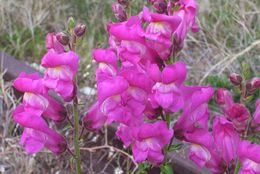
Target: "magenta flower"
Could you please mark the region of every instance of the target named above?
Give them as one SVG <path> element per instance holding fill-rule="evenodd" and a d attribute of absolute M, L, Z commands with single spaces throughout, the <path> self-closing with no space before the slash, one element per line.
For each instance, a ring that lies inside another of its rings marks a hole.
<path fill-rule="evenodd" d="M 257 99 L 256 104 L 256 106 L 255 111 L 253 115 L 252 125 L 254 128 L 255 126 L 257 130 L 260 131 L 260 99 Z"/>
<path fill-rule="evenodd" d="M 144 90 L 134 86 L 129 86 L 129 83 L 125 79 L 118 75 L 117 77 L 109 79 L 98 84 L 98 89 L 99 101 L 102 102 L 101 106 L 101 110 L 107 117 L 107 123 L 111 123 L 115 121 L 128 125 L 134 125 L 139 124 L 142 120 L 142 114 L 145 108 L 146 101 L 147 95 Z"/>
<path fill-rule="evenodd" d="M 128 21 L 113 24 L 113 23 L 108 24 L 108 31 L 110 34 L 110 46 L 117 51 L 118 55 L 122 61 L 128 61 L 133 63 L 137 63 L 142 62 L 140 63 L 146 64 L 146 62 L 155 62 L 157 56 L 155 52 L 146 45 L 146 43 L 145 39 L 142 35 L 143 31 L 141 19 L 137 16 L 133 16 L 128 19 Z"/>
<path fill-rule="evenodd" d="M 200 128 L 207 129 L 208 119 L 210 114 L 208 110 L 208 104 L 207 104 L 213 95 L 215 90 L 211 87 L 182 87 L 182 90 L 185 102 L 183 113 L 181 115 L 174 127 L 175 133 L 175 134 L 178 138 L 182 138 L 185 132 L 193 132 L 195 129 Z"/>
<path fill-rule="evenodd" d="M 132 149 L 134 158 L 136 162 L 142 162 L 146 160 L 146 159 L 153 164 L 156 165 L 160 164 L 163 161 L 164 157 L 162 151 L 165 145 L 169 143 L 173 135 L 173 130 L 167 128 L 167 124 L 163 121 L 158 121 L 154 123 L 144 123 L 140 126 L 132 128 L 132 134 L 134 141 Z"/>
<path fill-rule="evenodd" d="M 57 40 L 56 35 L 55 33 L 48 33 L 46 37 L 46 40 L 45 45 L 48 50 L 53 49 L 58 53 L 62 53 L 66 50 L 64 50 L 64 46 Z"/>
<path fill-rule="evenodd" d="M 181 18 L 181 22 L 179 26 L 175 32 L 175 44 L 174 46 L 176 50 L 174 51 L 178 51 L 181 48 L 183 47 L 183 43 L 186 36 L 190 28 L 191 28 L 193 32 L 198 32 L 199 30 L 198 25 L 197 27 L 195 16 L 196 18 L 196 10 L 197 12 L 196 1 L 194 0 L 180 0 L 176 2 L 169 2 L 168 7 L 168 12 L 169 16 L 171 14 L 179 16 Z M 173 10 L 177 8 L 179 9 L 176 11 Z"/>
<path fill-rule="evenodd" d="M 235 129 L 233 123 L 225 119 L 225 117 L 221 116 L 219 117 L 215 117 L 213 124 L 213 133 L 214 141 L 218 151 L 221 155 L 227 166 L 232 160 L 235 160 L 237 156 L 237 147 L 240 140 L 240 138 L 239 134 Z"/>
<path fill-rule="evenodd" d="M 172 16 L 164 15 L 166 14 L 151 13 L 147 7 L 144 7 L 142 14 L 143 17 L 146 22 L 148 22 L 148 25 L 146 29 L 146 32 L 143 34 L 147 41 L 149 46 L 156 51 L 156 52 L 160 57 L 160 58 L 164 60 L 168 59 L 171 54 L 172 48 L 172 36 L 175 31 L 178 27 L 181 21 L 180 17 L 176 15 Z"/>
<path fill-rule="evenodd" d="M 42 60 L 41 65 L 47 69 L 45 73 L 44 80 L 44 85 L 58 93 L 65 101 L 70 101 L 74 98 L 75 94 L 76 91 L 74 82 L 74 78 L 77 72 L 79 58 L 77 54 L 72 51 L 61 53 L 59 54 L 52 49 L 51 48 L 44 56 Z"/>
<path fill-rule="evenodd" d="M 105 115 L 101 112 L 99 103 L 97 101 L 95 104 L 91 106 L 91 107 L 88 111 L 83 119 L 84 124 L 85 128 L 89 129 L 90 130 L 98 130 L 105 124 L 106 120 L 107 119 Z"/>
<path fill-rule="evenodd" d="M 161 107 L 167 111 L 175 112 L 184 107 L 184 102 L 180 88 L 184 81 L 186 77 L 186 66 L 184 62 L 180 61 L 174 64 L 170 65 L 166 65 L 164 69 L 160 73 L 159 67 L 155 64 L 151 66 L 149 72 L 148 72 L 151 77 L 156 83 L 153 87 L 152 89 L 152 93 L 150 97 L 151 105 L 155 108 Z"/>
<path fill-rule="evenodd" d="M 132 127 L 127 126 L 123 124 L 120 124 L 116 132 L 116 136 L 123 142 L 125 148 L 129 147 L 128 146 L 134 142 L 134 139 L 132 133 Z"/>
<path fill-rule="evenodd" d="M 238 132 L 242 132 L 245 130 L 247 122 L 248 119 L 250 114 L 248 110 L 243 104 L 237 103 L 234 102 L 231 94 L 229 91 L 223 88 L 221 88 L 217 90 L 216 99 L 216 101 L 219 105 L 223 112 L 225 116 L 228 120 L 232 121 L 235 127 Z"/>
<path fill-rule="evenodd" d="M 23 105 L 20 105 L 14 110 L 13 115 L 14 120 L 20 125 L 24 127 L 25 127 L 20 143 L 24 146 L 26 151 L 30 154 L 32 153 L 36 153 L 40 151 L 44 148 L 46 148 L 56 154 L 60 154 L 66 150 L 66 142 L 64 138 L 59 134 L 53 130 L 49 128 L 47 124 L 43 118 L 39 115 L 35 114 L 37 113 L 32 110 L 26 111 Z"/>
<path fill-rule="evenodd" d="M 111 49 L 94 49 L 92 53 L 93 57 L 96 62 L 98 62 L 98 67 L 96 70 L 96 79 L 97 83 L 98 83 L 105 80 L 109 77 L 116 76 L 117 72 L 117 58 L 115 52 Z"/>
<path fill-rule="evenodd" d="M 22 73 L 14 80 L 13 85 L 17 90 L 24 93 L 23 100 L 23 105 L 26 111 L 32 110 L 35 114 L 41 115 L 41 113 L 44 117 L 49 118 L 55 121 L 62 121 L 65 117 L 64 111 L 64 107 L 62 107 L 60 103 L 55 100 L 48 95 L 48 91 L 46 87 L 44 86 L 43 81 L 39 76 L 38 74 L 30 74 L 30 75 L 23 73 Z"/>
<path fill-rule="evenodd" d="M 256 144 L 253 144 L 248 141 L 244 140 L 245 141 L 241 141 L 238 146 L 238 157 L 241 164 L 241 167 L 238 174 L 259 174 L 260 172 L 260 152 L 259 154 L 260 149 L 260 145 Z"/>
<path fill-rule="evenodd" d="M 224 169 L 220 155 L 217 153 L 216 148 L 214 145 L 214 141 L 212 136 L 208 130 L 206 129 L 199 128 L 192 131 L 194 132 L 189 133 L 185 133 L 185 137 L 188 142 L 192 143 L 189 150 L 189 158 L 197 165 L 202 168 L 203 167 L 207 167 L 212 173 L 217 174 L 223 173 Z"/>

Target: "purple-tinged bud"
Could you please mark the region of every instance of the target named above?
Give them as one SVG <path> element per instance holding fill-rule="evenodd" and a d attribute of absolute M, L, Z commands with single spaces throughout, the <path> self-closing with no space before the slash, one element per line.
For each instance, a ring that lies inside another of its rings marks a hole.
<path fill-rule="evenodd" d="M 248 82 L 247 80 L 246 87 L 247 92 L 252 93 L 256 91 L 256 90 L 260 88 L 260 78 L 259 77 L 255 77 L 250 80 Z"/>
<path fill-rule="evenodd" d="M 127 15 L 125 10 L 123 6 L 117 3 L 113 3 L 115 4 L 112 4 L 112 11 L 113 11 L 116 18 L 119 22 L 122 22 L 127 20 Z"/>
<path fill-rule="evenodd" d="M 148 0 L 149 3 L 151 3 L 158 13 L 165 13 L 167 10 L 167 2 L 164 0 Z"/>
<path fill-rule="evenodd" d="M 118 0 L 118 3 L 122 5 L 128 6 L 129 2 L 129 0 Z"/>
<path fill-rule="evenodd" d="M 78 37 L 80 37 L 84 35 L 86 31 L 86 25 L 82 24 L 77 24 L 75 28 L 74 29 L 74 34 Z"/>
<path fill-rule="evenodd" d="M 59 42 L 63 45 L 64 45 L 64 46 L 69 44 L 70 39 L 68 34 L 64 32 L 60 32 L 56 34 L 56 37 Z"/>
<path fill-rule="evenodd" d="M 233 85 L 237 86 L 241 84 L 243 80 L 242 76 L 236 73 L 231 73 L 229 77 L 230 80 Z"/>

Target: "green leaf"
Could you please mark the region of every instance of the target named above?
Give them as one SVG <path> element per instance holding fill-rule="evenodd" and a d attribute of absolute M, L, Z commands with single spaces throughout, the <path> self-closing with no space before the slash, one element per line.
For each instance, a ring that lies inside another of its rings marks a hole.
<path fill-rule="evenodd" d="M 234 174 L 238 174 L 239 170 L 241 166 L 241 164 L 239 160 L 238 159 L 235 167 L 235 171 Z"/>
<path fill-rule="evenodd" d="M 183 145 L 184 144 L 180 143 L 178 144 L 174 144 L 170 146 L 169 151 L 175 151 L 181 149 Z"/>
<path fill-rule="evenodd" d="M 145 162 L 138 165 L 138 169 L 137 174 L 148 174 L 148 172 L 146 170 L 148 167 L 149 166 L 147 162 L 145 160 Z"/>
<path fill-rule="evenodd" d="M 118 68 L 121 68 L 122 64 L 122 62 L 119 58 L 117 61 L 117 64 Z"/>
<path fill-rule="evenodd" d="M 241 64 L 242 74 L 245 80 L 246 78 L 246 80 L 250 79 L 251 75 L 250 65 L 244 62 Z"/>
<path fill-rule="evenodd" d="M 174 174 L 172 168 L 173 167 L 169 164 L 165 164 L 161 166 L 160 169 L 162 174 Z"/>
<path fill-rule="evenodd" d="M 69 32 L 74 29 L 74 28 L 76 24 L 75 19 L 73 17 L 69 17 L 67 25 L 68 25 L 67 28 L 68 33 Z"/>

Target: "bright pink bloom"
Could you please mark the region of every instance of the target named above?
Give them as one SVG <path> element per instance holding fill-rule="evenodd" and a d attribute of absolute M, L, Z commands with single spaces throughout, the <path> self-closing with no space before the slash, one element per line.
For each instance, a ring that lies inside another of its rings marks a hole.
<path fill-rule="evenodd" d="M 173 14 L 178 16 L 181 18 L 181 22 L 179 26 L 175 32 L 175 43 L 174 48 L 175 46 L 175 51 L 177 51 L 181 48 L 183 47 L 183 43 L 186 36 L 190 28 L 191 28 L 193 32 L 198 32 L 199 30 L 198 25 L 197 27 L 195 16 L 196 18 L 196 10 L 197 12 L 196 1 L 194 0 L 179 0 L 179 1 L 171 3 L 172 2 L 169 2 L 168 7 L 168 13 L 169 15 Z M 173 10 L 177 8 L 179 9 L 176 11 Z"/>
<path fill-rule="evenodd" d="M 213 95 L 215 90 L 211 87 L 183 87 L 182 89 L 185 102 L 184 110 L 174 127 L 175 133 L 175 135 L 179 137 L 177 138 L 182 138 L 185 132 L 193 132 L 195 129 L 200 128 L 207 129 L 208 127 L 208 119 L 210 114 L 208 110 L 208 104 L 207 104 Z"/>
<path fill-rule="evenodd" d="M 175 31 L 178 27 L 181 21 L 180 17 L 176 15 L 172 16 L 170 16 L 163 14 L 154 13 L 150 12 L 148 8 L 144 7 L 142 14 L 143 17 L 146 22 L 148 22 L 148 27 L 147 25 L 146 31 L 143 35 L 146 39 L 148 43 L 149 46 L 156 51 L 156 52 L 160 57 L 160 58 L 164 60 L 168 59 L 171 54 L 172 48 L 172 36 Z"/>
<path fill-rule="evenodd" d="M 41 115 L 37 115 L 33 110 L 28 111 L 22 106 L 24 105 L 21 105 L 17 107 L 13 113 L 13 117 L 15 121 L 16 122 L 20 125 L 24 127 L 25 127 L 20 143 L 23 145 L 28 153 L 35 153 L 40 151 L 44 148 L 46 148 L 56 154 L 60 154 L 66 150 L 66 142 L 64 138 L 59 134 L 53 130 L 49 128 L 47 124 L 43 118 L 42 119 Z"/>
<path fill-rule="evenodd" d="M 52 49 L 51 48 L 44 56 L 42 60 L 41 65 L 47 69 L 45 73 L 44 79 L 44 83 L 48 88 L 52 89 L 59 94 L 66 101 L 70 101 L 74 98 L 76 90 L 75 88 L 74 79 L 77 72 L 79 58 L 77 54 L 72 51 L 61 53 L 59 54 Z"/>
<path fill-rule="evenodd" d="M 236 154 L 237 152 L 237 147 L 240 140 L 240 136 L 239 135 L 235 129 L 233 124 L 227 120 L 226 121 L 225 117 L 219 116 L 221 117 L 215 117 L 213 124 L 213 135 L 215 144 L 218 150 L 226 164 L 227 165 L 233 160 L 235 160 L 237 156 Z"/>
<path fill-rule="evenodd" d="M 209 131 L 206 129 L 199 128 L 190 133 L 185 133 L 185 137 L 188 142 L 192 143 L 190 147 L 189 154 L 189 158 L 194 162 L 200 167 L 207 167 L 212 173 L 217 174 L 223 173 L 224 169 L 224 167 L 222 167 L 222 163 L 221 158 L 217 152 L 215 147 L 213 138 Z"/>
<path fill-rule="evenodd" d="M 117 58 L 115 52 L 111 49 L 94 49 L 92 52 L 93 57 L 96 62 L 98 62 L 98 67 L 96 70 L 96 79 L 97 83 L 98 83 L 105 80 L 109 77 L 116 76 L 117 72 Z"/>
<path fill-rule="evenodd" d="M 168 129 L 167 126 L 166 122 L 162 121 L 158 121 L 154 123 L 144 123 L 140 126 L 132 128 L 132 132 L 134 141 L 132 151 L 133 151 L 133 155 L 136 162 L 142 162 L 146 160 L 146 159 L 153 164 L 157 165 L 161 163 L 163 161 L 164 157 L 162 151 L 165 145 L 169 143 L 173 135 L 173 131 L 172 129 Z"/>
<path fill-rule="evenodd" d="M 132 127 L 127 126 L 123 124 L 120 124 L 116 132 L 117 137 L 123 142 L 125 148 L 126 148 L 131 144 L 135 141 L 134 140 L 132 133 Z"/>
<path fill-rule="evenodd" d="M 231 120 L 233 123 L 235 127 L 238 132 L 242 132 L 246 129 L 247 121 L 250 116 L 250 114 L 248 110 L 243 104 L 235 103 L 227 112 L 227 118 Z"/>
<path fill-rule="evenodd" d="M 129 61 L 133 63 L 137 63 L 140 62 L 144 64 L 147 62 L 155 62 L 155 58 L 157 57 L 156 53 L 146 45 L 146 43 L 145 39 L 142 35 L 142 33 L 144 33 L 142 26 L 141 20 L 138 16 L 133 16 L 128 19 L 128 21 L 113 24 L 113 23 L 108 24 L 108 31 L 110 34 L 110 46 L 117 51 L 118 55 L 122 61 Z"/>
<path fill-rule="evenodd" d="M 44 117 L 49 118 L 55 121 L 61 121 L 65 118 L 64 109 L 59 102 L 58 102 L 49 96 L 47 88 L 44 86 L 43 81 L 39 76 L 37 73 L 31 74 L 30 75 L 23 73 L 22 73 L 14 80 L 13 84 L 15 88 L 19 91 L 24 93 L 23 100 L 23 105 L 26 111 L 31 110 L 35 113 L 41 115 L 41 113 Z"/>
<path fill-rule="evenodd" d="M 150 68 L 149 72 L 148 72 L 151 77 L 156 83 L 153 87 L 152 90 L 152 94 L 150 99 L 151 103 L 154 108 L 158 108 L 160 106 L 167 111 L 175 112 L 179 110 L 184 107 L 184 102 L 180 88 L 180 87 L 183 83 L 186 77 L 186 66 L 184 62 L 180 61 L 174 64 L 170 65 L 166 65 L 166 66 L 161 73 L 157 65 L 153 64 Z"/>
<path fill-rule="evenodd" d="M 260 172 L 260 145 L 256 144 L 253 144 L 248 141 L 244 140 L 245 141 L 241 141 L 238 146 L 238 157 L 241 164 L 241 167 L 238 174 L 259 174 Z"/>
<path fill-rule="evenodd" d="M 83 119 L 84 124 L 85 128 L 89 129 L 90 130 L 98 130 L 105 124 L 106 120 L 107 119 L 105 115 L 101 112 L 99 103 L 97 101 L 95 104 L 91 106 L 91 107 L 88 111 Z"/>
<path fill-rule="evenodd" d="M 228 120 L 232 121 L 235 127 L 238 132 L 242 132 L 245 130 L 248 118 L 249 118 L 249 114 L 250 114 L 248 110 L 243 104 L 237 103 L 234 102 L 231 94 L 229 91 L 223 88 L 221 88 L 217 90 L 216 97 L 216 101 L 219 105 L 223 112 L 225 116 Z"/>
<path fill-rule="evenodd" d="M 131 86 L 125 79 L 120 76 L 116 76 L 118 77 L 108 79 L 98 84 L 98 89 L 99 101 L 102 102 L 101 106 L 101 110 L 107 117 L 107 123 L 111 123 L 114 121 L 128 125 L 134 125 L 139 124 L 142 120 L 142 114 L 145 108 L 147 95 L 144 90 L 135 86 Z"/>
<path fill-rule="evenodd" d="M 260 130 L 260 99 L 257 99 L 256 104 L 255 113 L 254 111 L 252 123 L 253 127 L 256 127 L 259 132 Z"/>
<path fill-rule="evenodd" d="M 45 45 L 48 50 L 53 49 L 58 53 L 62 53 L 66 50 L 64 50 L 64 46 L 57 40 L 55 33 L 48 33 L 46 37 L 46 40 Z"/>

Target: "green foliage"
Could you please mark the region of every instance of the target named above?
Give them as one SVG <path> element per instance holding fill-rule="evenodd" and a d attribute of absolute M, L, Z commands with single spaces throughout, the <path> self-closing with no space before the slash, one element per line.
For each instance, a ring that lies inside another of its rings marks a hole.
<path fill-rule="evenodd" d="M 173 151 L 180 150 L 182 148 L 183 144 L 181 143 L 177 143 L 179 144 L 173 144 L 170 146 L 168 151 Z"/>
<path fill-rule="evenodd" d="M 166 163 L 166 164 L 161 165 L 160 170 L 161 170 L 161 174 L 174 174 L 173 171 L 172 166 L 170 164 Z"/>
<path fill-rule="evenodd" d="M 238 174 L 239 170 L 241 166 L 241 164 L 239 160 L 238 159 L 235 167 L 235 169 L 234 174 Z"/>
<path fill-rule="evenodd" d="M 148 161 L 147 163 L 146 161 L 138 165 L 138 169 L 137 174 L 148 174 L 147 169 L 149 166 Z"/>
<path fill-rule="evenodd" d="M 248 63 L 244 62 L 241 64 L 242 73 L 243 77 L 245 80 L 249 80 L 252 76 L 251 69 L 250 70 L 250 65 Z"/>

